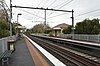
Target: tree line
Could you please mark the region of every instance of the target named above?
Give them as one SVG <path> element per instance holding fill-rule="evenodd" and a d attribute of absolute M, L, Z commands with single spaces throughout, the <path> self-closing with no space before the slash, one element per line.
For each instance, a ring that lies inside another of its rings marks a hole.
<path fill-rule="evenodd" d="M 94 34 L 92 35 L 96 34 L 99 34 L 100 32 L 100 26 L 99 19 L 95 19 L 89 20 L 91 19 L 86 19 L 80 22 L 76 23 L 75 28 L 74 30 L 75 34 Z M 52 28 L 49 27 L 49 25 L 44 26 L 43 24 L 37 24 L 39 25 L 35 25 L 32 29 L 27 30 L 26 34 L 27 33 L 43 33 L 50 34 L 52 30 L 48 30 Z M 10 31 L 8 30 L 10 30 L 9 26 L 9 22 L 5 21 L 7 20 L 1 19 L 0 20 L 0 38 L 9 36 Z M 71 34 L 72 30 L 72 26 L 67 27 L 69 28 L 64 28 L 62 32 L 64 33 L 62 34 Z M 17 34 L 16 33 L 16 32 L 15 28 L 17 24 L 13 23 L 12 24 L 12 28 L 13 26 L 12 31 L 13 35 Z"/>
<path fill-rule="evenodd" d="M 100 32 L 100 25 L 98 17 L 97 19 L 91 19 L 93 20 L 87 19 L 86 19 L 80 22 L 76 23 L 74 31 L 75 34 L 99 34 Z M 43 32 L 50 33 L 51 31 L 52 30 L 48 30 L 46 29 L 48 28 L 44 29 L 43 24 L 37 24 L 39 25 L 35 25 L 30 31 L 33 33 L 45 33 Z M 62 34 L 71 34 L 72 32 L 72 26 L 70 25 L 69 24 L 68 28 L 64 28 L 62 32 L 64 33 Z M 49 26 L 48 24 L 49 29 L 51 29 Z"/>
<path fill-rule="evenodd" d="M 6 37 L 10 35 L 10 23 L 3 19 L 0 19 L 0 38 Z M 16 28 L 14 28 L 18 25 L 21 25 L 16 23 L 11 23 L 12 29 L 12 35 L 15 35 L 16 33 Z"/>
<path fill-rule="evenodd" d="M 75 33 L 78 34 L 99 34 L 100 32 L 100 26 L 99 19 L 95 19 L 89 20 L 91 19 L 86 19 L 81 22 L 78 22 L 75 27 Z"/>
<path fill-rule="evenodd" d="M 9 26 L 10 23 L 5 21 L 5 20 L 0 19 L 0 38 L 6 37 L 10 35 L 10 24 Z M 16 33 L 16 28 L 15 30 L 16 25 L 13 23 L 11 23 L 12 27 L 12 34 L 15 35 Z"/>

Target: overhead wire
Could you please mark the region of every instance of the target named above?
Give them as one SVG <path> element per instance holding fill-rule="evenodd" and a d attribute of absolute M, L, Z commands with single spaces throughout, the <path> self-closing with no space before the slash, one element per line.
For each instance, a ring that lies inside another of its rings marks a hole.
<path fill-rule="evenodd" d="M 43 1 L 44 3 L 45 4 L 48 0 L 45 1 L 45 2 L 42 0 L 38 5 L 37 7 L 39 7 L 39 4 L 40 6 Z M 39 14 L 38 15 L 40 14 L 39 11 L 35 14 Z M 43 4 L 42 8 L 44 6 Z"/>
<path fill-rule="evenodd" d="M 40 6 L 42 2 L 43 2 L 45 1 L 41 0 L 37 7 L 39 7 Z M 37 14 L 40 12 L 38 11 L 37 13 L 35 12 Z M 36 18 L 35 16 L 34 20 Z"/>
<path fill-rule="evenodd" d="M 46 18 L 48 19 L 56 17 L 67 14 L 68 13 L 63 13 L 61 14 L 55 15 L 51 17 Z"/>
<path fill-rule="evenodd" d="M 54 0 L 51 4 L 47 6 L 47 8 L 54 4 L 57 0 Z"/>
<path fill-rule="evenodd" d="M 65 2 L 63 2 L 63 5 L 58 8 L 61 8 L 65 6 L 74 0 L 70 0 L 70 1 L 68 0 L 66 3 Z M 28 13 L 38 17 L 37 17 L 45 19 L 43 17 L 41 17 L 35 14 L 33 14 L 24 10 L 24 12 L 27 12 Z M 64 15 L 64 14 L 59 14 L 59 15 L 56 15 L 49 18 L 52 18 L 60 15 Z M 56 2 L 56 0 L 54 0 L 51 4 L 55 3 Z M 43 2 L 43 1 L 40 1 Z M 39 5 L 40 5 L 40 2 Z M 69 2 L 68 2 L 69 1 Z M 46 2 L 45 2 L 46 3 Z M 64 3 L 65 3 L 65 4 Z M 50 6 L 50 5 L 49 5 Z"/>
<path fill-rule="evenodd" d="M 52 8 L 58 7 L 64 4 L 70 0 L 68 0 L 63 2 L 62 3 L 55 6 Z"/>
<path fill-rule="evenodd" d="M 45 1 L 42 0 L 41 1 L 38 5 L 39 7 L 41 3 Z"/>
<path fill-rule="evenodd" d="M 67 0 L 66 2 L 61 3 L 60 5 L 63 4 L 62 6 L 58 7 L 61 8 L 65 6 L 74 0 L 71 0 L 69 1 L 69 0 Z M 58 0 L 54 0 L 48 7 L 50 6 Z M 52 17 L 52 18 L 63 14 L 56 15 Z M 43 1 L 41 1 L 38 6 L 40 5 L 41 2 L 43 2 Z M 45 4 L 47 1 L 45 1 Z M 45 6 L 43 5 L 43 6 Z M 58 5 L 57 5 L 58 6 Z M 51 14 L 51 13 L 50 13 Z M 51 17 L 50 18 L 51 18 Z"/>
<path fill-rule="evenodd" d="M 81 14 L 74 16 L 77 17 L 81 16 L 91 13 L 98 11 L 100 11 L 100 9 L 96 9 L 96 10 L 89 11 Z"/>
<path fill-rule="evenodd" d="M 97 9 L 90 11 L 80 14 L 79 14 L 75 16 L 75 20 L 83 20 L 84 18 L 83 19 L 79 19 L 78 17 L 86 15 L 92 13 L 99 11 L 100 11 L 100 9 Z M 96 15 L 98 16 L 91 16 L 94 17 L 99 17 L 100 15 Z M 85 19 L 86 19 L 86 18 L 85 17 Z"/>
<path fill-rule="evenodd" d="M 67 1 L 62 3 L 61 2 L 60 7 L 57 9 L 60 9 L 65 6 L 72 2 L 73 1 L 75 0 L 69 0 L 71 1 L 67 0 Z M 54 13 L 52 12 L 49 14 L 49 16 Z M 58 6 L 54 6 L 57 7 L 59 6 L 59 5 L 56 5 Z M 64 3 L 65 3 L 65 4 L 64 5 Z M 61 5 L 62 4 L 62 7 Z"/>
<path fill-rule="evenodd" d="M 62 3 L 55 6 L 52 8 L 58 7 L 61 8 L 67 5 L 73 1 L 74 0 L 68 0 L 64 2 L 62 2 Z M 63 6 L 61 6 L 61 5 L 62 5 Z M 60 6 L 60 7 L 59 7 L 59 6 Z"/>
<path fill-rule="evenodd" d="M 43 8 L 47 3 L 49 1 L 51 0 L 46 0 L 42 6 Z"/>
<path fill-rule="evenodd" d="M 54 4 L 57 0 L 54 0 L 51 4 L 46 7 L 48 7 Z M 40 3 L 44 2 L 42 0 L 39 4 L 38 7 L 40 4 Z M 35 14 L 38 14 L 39 16 L 39 11 Z M 45 2 L 46 4 L 47 0 Z M 45 4 L 42 6 L 43 7 Z"/>
<path fill-rule="evenodd" d="M 57 9 L 60 9 L 65 6 L 72 2 L 74 0 L 66 0 L 68 1 L 62 3 L 61 2 L 60 7 Z M 61 14 L 59 14 L 48 18 L 46 19 L 57 17 L 61 15 L 64 15 L 65 13 Z M 54 13 L 52 12 L 49 14 L 49 16 Z M 59 6 L 59 5 L 56 5 L 58 6 L 54 6 L 57 7 Z M 61 5 L 62 4 L 62 7 Z"/>
<path fill-rule="evenodd" d="M 73 1 L 75 0 L 70 0 L 70 1 L 66 3 L 59 7 L 59 9 L 60 9 L 65 6 L 72 2 Z"/>
<path fill-rule="evenodd" d="M 63 22 L 68 22 L 66 21 L 68 20 L 64 19 L 63 20 L 51 21 L 52 23 Z M 68 19 L 69 19 L 71 18 L 66 18 Z"/>
<path fill-rule="evenodd" d="M 20 9 L 20 10 L 32 15 L 36 16 L 40 18 L 44 19 L 44 18 L 37 15 L 29 12 L 25 10 Z"/>

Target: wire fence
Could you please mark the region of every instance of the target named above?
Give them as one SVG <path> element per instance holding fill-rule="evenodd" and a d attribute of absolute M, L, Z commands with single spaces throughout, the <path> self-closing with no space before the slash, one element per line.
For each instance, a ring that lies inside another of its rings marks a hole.
<path fill-rule="evenodd" d="M 66 38 L 72 38 L 73 36 L 73 39 L 86 41 L 96 42 L 100 42 L 100 35 L 90 35 L 78 34 L 73 34 L 75 35 L 71 34 L 60 34 L 59 37 Z"/>

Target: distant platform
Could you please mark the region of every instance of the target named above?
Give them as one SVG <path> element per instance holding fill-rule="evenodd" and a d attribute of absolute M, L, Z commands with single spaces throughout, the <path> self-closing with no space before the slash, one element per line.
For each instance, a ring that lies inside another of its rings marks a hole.
<path fill-rule="evenodd" d="M 89 45 L 100 46 L 100 43 L 90 42 L 78 40 L 67 39 L 54 37 L 42 36 L 40 37 L 43 37 L 55 39 L 63 40 L 72 42 L 85 44 Z"/>

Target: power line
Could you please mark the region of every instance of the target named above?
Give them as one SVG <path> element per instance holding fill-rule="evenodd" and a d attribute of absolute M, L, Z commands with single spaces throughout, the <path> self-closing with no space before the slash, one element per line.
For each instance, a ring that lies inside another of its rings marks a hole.
<path fill-rule="evenodd" d="M 42 0 L 38 5 L 37 7 L 39 7 L 40 4 L 44 2 L 44 5 L 48 0 L 45 1 L 45 2 Z M 40 15 L 38 14 L 40 14 L 39 10 L 36 14 Z M 42 8 L 44 6 L 43 4 Z"/>
<path fill-rule="evenodd" d="M 39 6 L 43 1 L 44 0 L 40 0 L 42 1 L 37 5 Z"/>
<path fill-rule="evenodd" d="M 70 0 L 70 1 L 64 4 L 60 7 L 58 8 L 61 8 L 67 5 L 73 1 L 75 0 Z"/>
<path fill-rule="evenodd" d="M 33 14 L 25 10 L 20 9 L 20 10 L 30 14 L 38 17 L 44 19 L 44 18 L 39 16 L 35 14 Z"/>
<path fill-rule="evenodd" d="M 42 0 L 41 1 L 38 5 L 37 7 L 39 7 L 39 5 L 43 2 L 45 1 Z M 40 12 L 38 11 L 36 14 L 38 14 Z"/>
<path fill-rule="evenodd" d="M 74 17 L 84 16 L 82 15 L 84 15 L 95 12 L 100 10 L 100 9 L 97 9 L 95 10 L 84 13 L 80 14 Z"/>
<path fill-rule="evenodd" d="M 72 20 L 72 26 L 74 29 L 74 14 L 73 16 L 74 12 L 72 9 L 72 11 L 64 10 L 52 9 L 44 8 L 40 8 L 36 7 L 38 8 L 33 7 L 29 7 L 21 6 L 12 6 L 10 7 L 21 8 L 33 9 L 44 10 L 45 12 L 45 17 L 46 17 L 46 10 L 55 11 L 67 12 L 71 12 L 72 14 L 72 18 L 71 16 Z M 74 30 L 72 32 L 74 35 Z M 45 22 L 46 22 L 46 18 L 45 18 Z"/>
<path fill-rule="evenodd" d="M 46 0 L 43 5 L 42 7 L 46 6 L 44 5 L 47 4 L 48 1 L 50 1 L 50 0 Z"/>
<path fill-rule="evenodd" d="M 69 3 L 71 3 L 73 0 L 70 0 L 71 1 L 67 0 L 67 1 L 60 4 L 61 7 L 58 8 L 58 9 L 61 9 L 63 7 L 69 4 Z M 49 14 L 49 16 L 54 13 L 52 12 Z M 56 6 L 53 8 L 58 7 L 59 5 Z M 69 1 L 69 2 L 68 1 Z M 64 4 L 65 3 L 65 4 Z M 62 4 L 63 4 L 63 5 Z M 62 6 L 61 5 L 62 5 Z"/>
<path fill-rule="evenodd" d="M 48 7 L 54 4 L 57 0 L 54 0 L 51 4 L 46 7 Z"/>
<path fill-rule="evenodd" d="M 65 1 L 62 3 L 53 7 L 54 8 L 62 5 L 63 4 L 69 1 L 70 0 L 68 0 L 65 2 Z M 54 13 L 52 12 L 49 14 L 49 16 Z"/>
<path fill-rule="evenodd" d="M 50 6 L 58 0 L 54 0 L 49 6 L 46 7 L 49 7 Z M 39 5 L 43 2 L 45 1 L 42 0 L 41 1 L 38 5 L 39 8 Z M 39 14 L 39 10 L 38 12 L 35 14 Z M 46 3 L 47 1 L 47 0 L 44 2 Z M 43 4 L 42 8 L 44 6 Z"/>
<path fill-rule="evenodd" d="M 46 0 L 45 2 L 43 0 L 38 4 L 37 8 L 42 2 L 44 2 L 43 5 L 40 7 L 44 7 L 46 5 L 44 4 L 48 4 L 46 3 L 50 0 Z M 48 6 L 47 7 L 51 6 L 55 1 L 56 3 L 56 0 L 55 0 Z M 49 3 L 50 3 L 50 2 L 49 1 Z"/>
<path fill-rule="evenodd" d="M 42 2 L 43 2 L 45 1 L 41 0 L 37 6 L 38 8 Z M 36 13 L 36 11 L 33 11 L 37 14 L 40 13 L 39 12 L 39 11 Z M 37 16 L 38 16 L 39 15 L 37 15 Z"/>
<path fill-rule="evenodd" d="M 73 13 L 74 11 L 72 10 L 72 11 L 68 11 L 68 10 L 57 10 L 57 9 L 48 9 L 48 8 L 35 8 L 35 7 L 11 6 L 17 8 L 39 9 L 39 10 L 62 11 L 62 12 L 71 12 L 72 13 L 72 18 L 73 18 Z M 30 12 L 24 11 L 28 13 Z M 39 17 L 41 18 L 40 16 L 38 16 Z M 31 12 L 30 14 L 32 14 Z M 33 14 L 34 16 L 35 14 Z M 37 16 L 37 15 L 36 15 Z M 73 20 L 73 19 L 72 19 Z M 73 22 L 73 21 L 72 22 Z"/>
<path fill-rule="evenodd" d="M 51 17 L 49 17 L 46 19 L 57 17 L 61 15 L 65 15 L 67 13 L 63 13 L 61 14 L 55 15 Z"/>
<path fill-rule="evenodd" d="M 58 7 L 68 2 L 69 0 L 63 2 L 62 3 L 55 6 L 52 8 Z"/>

